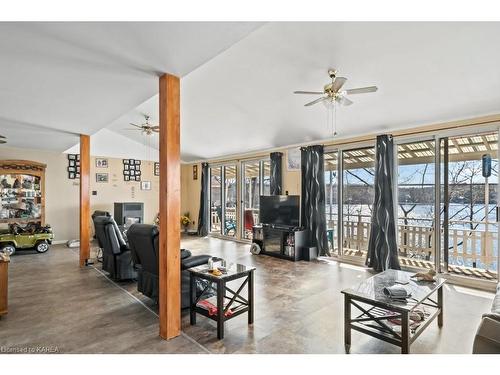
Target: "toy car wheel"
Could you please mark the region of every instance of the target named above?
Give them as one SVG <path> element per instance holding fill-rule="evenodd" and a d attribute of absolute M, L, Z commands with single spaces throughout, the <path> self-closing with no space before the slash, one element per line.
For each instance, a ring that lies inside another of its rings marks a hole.
<path fill-rule="evenodd" d="M 250 248 L 250 252 L 255 255 L 258 255 L 261 251 L 261 247 L 256 243 L 252 243 Z"/>
<path fill-rule="evenodd" d="M 49 249 L 49 243 L 48 245 L 47 241 L 41 241 L 36 244 L 35 249 L 38 253 L 44 253 L 48 251 Z"/>
<path fill-rule="evenodd" d="M 9 255 L 10 256 L 14 254 L 16 250 L 15 246 L 11 244 L 8 244 L 1 247 L 0 250 L 1 251 Z"/>

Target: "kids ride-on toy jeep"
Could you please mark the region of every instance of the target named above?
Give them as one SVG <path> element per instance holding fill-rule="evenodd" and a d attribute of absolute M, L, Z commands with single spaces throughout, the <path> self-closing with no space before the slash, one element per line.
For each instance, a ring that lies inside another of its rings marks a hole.
<path fill-rule="evenodd" d="M 21 227 L 19 224 L 15 223 L 9 225 L 9 229 L 0 234 L 0 251 L 4 252 L 10 255 L 14 254 L 17 249 L 34 249 L 39 253 L 44 253 L 48 251 L 54 237 L 50 225 L 42 226 L 37 223 L 28 223 L 25 227 Z"/>

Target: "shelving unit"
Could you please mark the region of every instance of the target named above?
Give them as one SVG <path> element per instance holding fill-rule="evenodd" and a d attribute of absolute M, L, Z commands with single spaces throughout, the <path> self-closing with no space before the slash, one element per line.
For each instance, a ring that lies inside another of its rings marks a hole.
<path fill-rule="evenodd" d="M 31 222 L 37 222 L 44 226 L 45 222 L 45 173 L 46 165 L 38 162 L 22 160 L 0 160 L 0 224 L 8 224 L 15 223 L 25 224 Z"/>
<path fill-rule="evenodd" d="M 252 242 L 258 243 L 261 248 L 261 254 L 267 255 L 283 259 L 294 261 L 301 260 L 301 249 L 306 246 L 307 238 L 307 230 L 292 227 L 282 228 L 270 225 L 259 225 L 253 227 L 253 237 Z"/>

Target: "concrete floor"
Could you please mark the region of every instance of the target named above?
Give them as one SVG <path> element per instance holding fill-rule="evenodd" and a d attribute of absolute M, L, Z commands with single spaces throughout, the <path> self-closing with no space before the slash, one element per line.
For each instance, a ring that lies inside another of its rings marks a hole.
<path fill-rule="evenodd" d="M 248 245 L 212 238 L 185 237 L 181 244 L 195 254 L 209 254 L 256 267 L 255 293 L 256 297 L 254 326 L 248 326 L 246 314 L 227 322 L 224 340 L 217 340 L 215 322 L 198 315 L 196 326 L 189 326 L 189 312 L 182 313 L 183 334 L 169 342 L 158 338 L 157 306 L 137 291 L 134 282 L 112 283 L 100 270 L 100 265 L 82 270 L 78 268 L 78 253 L 61 245 L 55 246 L 46 254 L 37 254 L 30 251 L 20 252 L 11 258 L 9 283 L 9 314 L 0 320 L 0 347 L 4 353 L 7 348 L 28 348 L 45 347 L 49 350 L 66 353 L 344 353 L 343 338 L 343 299 L 340 291 L 370 276 L 369 272 L 360 267 L 325 261 L 295 263 L 264 256 L 250 255 Z M 444 327 L 440 330 L 434 321 L 411 347 L 411 353 L 470 353 L 474 335 L 482 313 L 488 311 L 494 294 L 451 285 L 445 285 L 445 313 Z M 353 331 L 351 353 L 399 353 L 399 348 Z"/>

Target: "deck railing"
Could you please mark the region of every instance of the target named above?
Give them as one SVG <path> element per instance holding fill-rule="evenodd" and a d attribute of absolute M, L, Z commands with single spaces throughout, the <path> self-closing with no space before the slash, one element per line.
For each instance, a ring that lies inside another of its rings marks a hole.
<path fill-rule="evenodd" d="M 484 223 L 464 221 L 450 221 L 449 238 L 449 264 L 462 266 L 468 264 L 486 269 L 492 268 L 498 261 L 493 249 L 498 248 L 498 236 L 497 231 L 487 231 L 483 229 L 469 229 L 464 227 L 471 225 L 484 224 Z M 435 251 L 434 242 L 435 230 L 432 226 L 433 219 L 408 219 L 408 221 L 417 221 L 423 224 L 398 224 L 398 234 L 399 253 L 403 257 L 429 261 L 435 261 Z M 371 225 L 369 215 L 349 215 L 348 219 L 344 221 L 343 228 L 344 233 L 343 248 L 356 251 L 367 251 Z M 330 231 L 330 245 L 337 248 L 337 220 L 326 220 Z M 211 228 L 215 231 L 220 231 L 220 220 L 216 210 L 211 210 Z M 236 208 L 226 208 L 225 212 L 226 220 L 236 222 Z M 254 222 L 258 224 L 258 210 L 253 210 Z M 490 229 L 497 228 L 490 223 Z M 442 239 L 443 228 L 440 233 Z M 464 228 L 452 228 L 460 226 Z"/>
<path fill-rule="evenodd" d="M 450 264 L 461 265 L 470 264 L 474 267 L 481 265 L 484 269 L 493 268 L 497 261 L 494 249 L 498 247 L 498 236 L 497 231 L 487 231 L 483 229 L 469 229 L 464 227 L 471 224 L 475 226 L 480 223 L 465 221 L 449 221 L 452 228 L 448 229 L 449 237 L 449 253 Z M 398 224 L 398 236 L 399 252 L 401 256 L 423 260 L 434 260 L 435 254 L 434 238 L 435 234 L 435 228 L 429 225 Z M 343 248 L 359 251 L 367 251 L 371 225 L 368 215 L 357 215 L 357 219 L 344 221 L 343 228 L 344 233 Z M 333 229 L 333 245 L 337 247 L 337 220 L 328 220 L 328 228 Z M 432 219 L 418 219 L 419 222 L 432 222 Z M 444 229 L 440 229 L 440 237 L 443 238 Z M 496 229 L 496 225 L 490 224 L 490 229 Z M 453 226 L 461 226 L 464 228 L 453 228 Z"/>

